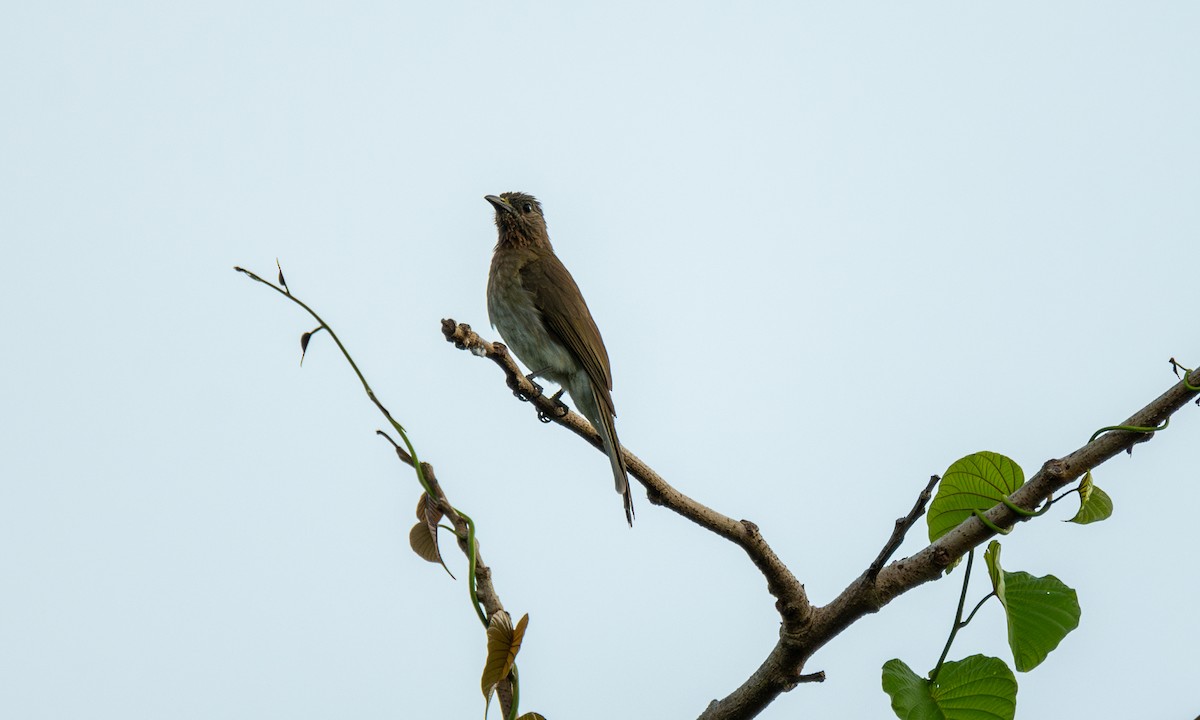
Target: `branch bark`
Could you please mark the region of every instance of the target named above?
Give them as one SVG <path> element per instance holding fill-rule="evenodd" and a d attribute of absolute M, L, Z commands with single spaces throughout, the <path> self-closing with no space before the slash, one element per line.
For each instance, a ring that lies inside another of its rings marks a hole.
<path fill-rule="evenodd" d="M 672 486 L 638 457 L 623 446 L 622 451 L 630 474 L 644 485 L 651 503 L 662 506 L 741 547 L 764 576 L 786 626 L 793 629 L 807 623 L 812 609 L 804 588 L 765 540 L 755 524 L 747 520 L 735 520 L 716 511 L 689 497 Z M 508 388 L 530 399 L 541 414 L 575 433 L 603 452 L 600 436 L 585 418 L 572 411 L 564 415 L 555 403 L 537 391 L 536 387 L 524 376 L 503 343 L 486 341 L 465 324 L 446 319 L 442 321 L 443 336 L 457 347 L 492 360 L 504 371 Z"/>
<path fill-rule="evenodd" d="M 729 518 L 681 493 L 626 448 L 622 448 L 631 474 L 646 487 L 651 503 L 662 506 L 741 547 L 766 578 L 781 618 L 780 638 L 761 665 L 731 694 L 710 704 L 700 716 L 701 720 L 738 720 L 755 717 L 776 698 L 801 683 L 824 680 L 823 673 L 803 674 L 806 662 L 818 650 L 864 615 L 875 613 L 902 594 L 938 578 L 951 563 L 996 534 L 974 516 L 916 554 L 884 565 L 923 512 L 936 478 L 932 478 L 909 513 L 896 521 L 896 528 L 878 557 L 827 606 L 812 607 L 803 586 L 773 551 L 753 522 Z M 1031 511 L 1092 468 L 1154 436 L 1119 430 L 1106 433 L 1061 458 L 1050 460 L 1009 498 L 1018 506 Z M 445 338 L 459 348 L 490 359 L 503 370 L 509 388 L 526 396 L 543 414 L 602 450 L 598 434 L 582 417 L 572 412 L 558 418 L 555 404 L 545 397 L 524 377 L 502 343 L 485 341 L 467 325 L 445 318 L 442 329 Z M 1133 426 L 1158 426 L 1200 393 L 1187 387 L 1200 385 L 1200 370 L 1196 370 L 1121 424 Z M 997 527 L 1008 528 L 1023 518 L 1000 503 L 984 514 Z"/>
<path fill-rule="evenodd" d="M 699 717 L 708 720 L 755 717 L 781 693 L 792 688 L 763 680 L 801 668 L 811 655 L 863 616 L 878 611 L 900 595 L 941 576 L 946 568 L 970 549 L 981 545 L 996 534 L 972 516 L 941 538 L 910 557 L 895 561 L 873 576 L 869 568 L 828 605 L 814 609 L 811 622 L 797 636 L 781 638 L 760 669 L 730 695 L 712 705 Z M 1018 506 L 1031 511 L 1060 489 L 1119 453 L 1147 440 L 1148 435 L 1127 431 L 1114 431 L 1100 436 L 1062 458 L 1047 461 L 1036 474 L 1009 498 Z M 1200 394 L 1187 388 L 1186 377 L 1121 424 L 1135 426 L 1157 426 Z M 1007 528 L 1023 518 L 999 503 L 985 514 L 996 526 Z M 1200 385 L 1200 369 L 1190 375 L 1191 386 Z"/>

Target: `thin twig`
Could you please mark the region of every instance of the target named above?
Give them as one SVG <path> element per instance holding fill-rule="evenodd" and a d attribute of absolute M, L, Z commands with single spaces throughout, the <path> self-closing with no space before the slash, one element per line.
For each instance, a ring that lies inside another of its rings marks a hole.
<path fill-rule="evenodd" d="M 381 430 L 377 430 L 393 447 L 400 460 L 414 469 L 421 486 L 444 516 L 450 520 L 460 549 L 468 559 L 474 556 L 474 571 L 475 583 L 473 593 L 483 607 L 485 615 L 482 619 L 486 628 L 488 618 L 504 608 L 492 582 L 492 574 L 476 547 L 473 554 L 470 547 L 468 522 L 449 500 L 438 482 L 431 464 L 419 461 L 416 451 L 406 432 L 377 397 L 351 355 L 335 332 L 312 308 L 291 293 L 284 280 L 282 270 L 277 261 L 279 285 L 275 285 L 252 272 L 240 267 L 233 268 L 255 281 L 267 286 L 302 308 L 319 323 L 318 330 L 323 329 L 327 331 L 358 378 L 368 397 L 404 442 L 403 447 Z M 517 709 L 513 703 L 514 688 L 510 679 L 503 679 L 496 688 L 503 715 L 512 717 Z M 306 349 L 313 331 L 306 334 L 302 344 L 302 354 Z"/>
<path fill-rule="evenodd" d="M 866 574 L 869 578 L 874 579 L 884 565 L 899 548 L 912 526 L 924 515 L 925 509 L 932 496 L 932 490 L 940 480 L 939 475 L 932 475 L 908 515 L 895 520 L 895 528 L 891 536 L 879 554 L 869 567 Z"/>
<path fill-rule="evenodd" d="M 233 269 L 274 290 L 302 308 L 320 324 L 329 334 L 356 375 L 368 397 L 402 439 L 412 457 L 416 458 L 417 454 L 403 427 L 396 421 L 388 410 L 378 399 L 354 360 L 333 329 L 309 306 L 291 293 L 288 288 L 275 285 L 254 273 L 236 265 Z M 422 469 L 419 463 L 412 463 L 420 483 L 425 487 L 425 481 L 422 475 Z M 279 278 L 282 284 L 283 274 L 279 267 Z"/>

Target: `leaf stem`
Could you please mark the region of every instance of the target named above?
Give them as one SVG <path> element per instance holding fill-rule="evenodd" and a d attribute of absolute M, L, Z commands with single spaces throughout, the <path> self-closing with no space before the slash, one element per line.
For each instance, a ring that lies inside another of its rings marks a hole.
<path fill-rule="evenodd" d="M 426 480 L 416 451 L 404 429 L 392 416 L 385 406 L 378 400 L 356 363 L 333 329 L 308 305 L 290 293 L 286 286 L 281 287 L 264 279 L 251 271 L 235 266 L 234 270 L 244 274 L 254 280 L 267 286 L 298 305 L 311 315 L 329 334 L 355 373 L 368 397 L 403 440 L 413 460 L 412 465 L 416 471 L 419 482 L 426 492 L 432 494 L 429 484 Z M 282 280 L 282 272 L 280 268 L 280 276 Z"/>
<path fill-rule="evenodd" d="M 966 625 L 962 620 L 974 556 L 974 548 L 968 551 L 967 560 L 962 587 L 954 621 L 948 638 L 937 664 L 929 676 L 931 681 L 935 681 L 943 665 L 954 640 L 959 630 Z"/>

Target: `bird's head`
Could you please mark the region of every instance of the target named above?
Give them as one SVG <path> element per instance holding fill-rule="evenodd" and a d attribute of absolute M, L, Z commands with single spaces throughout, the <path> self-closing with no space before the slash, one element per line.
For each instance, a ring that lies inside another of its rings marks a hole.
<path fill-rule="evenodd" d="M 505 192 L 498 196 L 488 195 L 484 198 L 495 207 L 495 220 L 499 233 L 499 244 L 513 246 L 536 245 L 549 245 L 548 233 L 541 206 L 537 199 L 531 195 L 520 192 Z"/>

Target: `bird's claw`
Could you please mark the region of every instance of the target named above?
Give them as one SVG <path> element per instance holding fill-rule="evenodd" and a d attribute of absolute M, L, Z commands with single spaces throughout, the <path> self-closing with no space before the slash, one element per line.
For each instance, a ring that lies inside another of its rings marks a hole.
<path fill-rule="evenodd" d="M 533 386 L 534 392 L 532 396 L 528 395 L 519 389 L 514 390 L 513 395 L 523 402 L 528 402 L 534 397 L 541 396 L 543 392 L 543 387 L 534 380 L 534 375 L 532 373 L 526 376 L 526 380 Z"/>
<path fill-rule="evenodd" d="M 555 404 L 554 412 L 557 418 L 564 418 L 569 412 L 569 408 L 565 403 L 561 401 L 561 397 L 566 390 L 561 389 L 549 399 Z M 550 423 L 552 419 L 543 410 L 538 410 L 538 419 L 544 423 Z"/>

